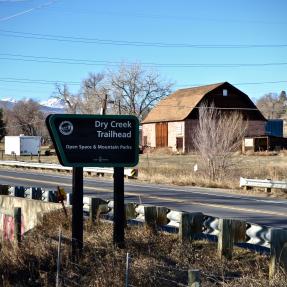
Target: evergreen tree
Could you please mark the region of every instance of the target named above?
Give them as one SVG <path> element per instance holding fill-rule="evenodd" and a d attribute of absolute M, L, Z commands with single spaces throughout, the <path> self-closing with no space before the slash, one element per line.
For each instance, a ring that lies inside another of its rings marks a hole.
<path fill-rule="evenodd" d="M 6 132 L 5 123 L 3 119 L 3 109 L 0 109 L 0 140 L 2 140 L 7 133 Z"/>

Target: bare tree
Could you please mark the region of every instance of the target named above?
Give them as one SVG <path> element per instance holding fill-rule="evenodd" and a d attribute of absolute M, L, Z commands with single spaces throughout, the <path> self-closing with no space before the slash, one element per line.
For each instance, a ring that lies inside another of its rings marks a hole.
<path fill-rule="evenodd" d="M 205 103 L 199 107 L 199 122 L 193 140 L 195 149 L 198 151 L 201 159 L 201 165 L 204 171 L 208 174 L 208 178 L 213 181 L 220 180 L 225 176 L 232 166 L 234 166 L 233 157 L 234 152 L 239 149 L 247 129 L 247 123 L 243 118 L 242 114 L 235 112 L 223 112 L 218 109 L 212 104 L 208 105 Z"/>
<path fill-rule="evenodd" d="M 122 64 L 116 72 L 110 72 L 110 92 L 115 103 L 117 112 L 119 113 L 137 115 L 141 120 L 149 111 L 157 101 L 168 95 L 171 91 L 172 83 L 165 82 L 161 79 L 159 74 L 148 70 L 144 70 L 140 64 L 126 65 Z"/>
<path fill-rule="evenodd" d="M 89 114 L 96 114 L 100 113 L 101 109 L 104 105 L 106 105 L 105 101 L 107 101 L 106 96 L 108 93 L 107 83 L 105 81 L 105 77 L 104 73 L 90 73 L 88 78 L 83 81 L 82 85 L 81 94 L 80 109 L 82 113 Z"/>
<path fill-rule="evenodd" d="M 62 100 L 65 104 L 65 108 L 68 113 L 76 114 L 78 112 L 80 103 L 80 99 L 78 95 L 74 95 L 71 93 L 70 92 L 67 85 L 66 84 L 60 85 L 61 84 L 56 84 L 55 87 L 55 91 L 53 92 L 53 96 L 54 98 Z"/>
<path fill-rule="evenodd" d="M 286 94 L 283 90 L 279 95 L 275 93 L 270 93 L 266 94 L 257 100 L 256 105 L 266 118 L 270 119 L 281 118 L 286 112 Z"/>
<path fill-rule="evenodd" d="M 74 94 L 70 93 L 67 86 L 56 85 L 56 89 L 54 93 L 54 97 L 62 100 L 66 103 L 67 111 L 72 113 L 97 114 L 109 103 L 114 104 L 108 109 L 109 113 L 118 114 L 129 114 L 138 116 L 141 120 L 146 115 L 156 102 L 170 93 L 172 84 L 161 79 L 159 74 L 148 70 L 144 70 L 138 63 L 133 65 L 122 65 L 115 71 L 110 71 L 107 75 L 104 73 L 90 73 L 88 77 L 83 80 L 81 88 L 78 94 Z"/>
<path fill-rule="evenodd" d="M 35 135 L 42 136 L 46 132 L 45 125 L 45 117 L 44 113 L 40 109 L 40 105 L 35 101 L 31 99 L 25 100 L 18 101 L 15 105 L 12 110 L 7 110 L 5 113 L 5 121 L 7 124 L 7 131 L 9 135 L 17 135 L 22 134 L 30 136 L 37 136 Z"/>
<path fill-rule="evenodd" d="M 72 94 L 68 89 L 67 85 L 62 85 L 56 84 L 55 90 L 53 94 L 54 98 L 62 100 L 65 104 L 67 112 L 75 114 L 77 113 L 86 114 L 98 114 L 103 106 L 108 90 L 107 88 L 108 84 L 104 81 L 106 76 L 102 73 L 90 73 L 88 77 L 82 81 L 82 85 L 80 90 L 78 94 Z"/>

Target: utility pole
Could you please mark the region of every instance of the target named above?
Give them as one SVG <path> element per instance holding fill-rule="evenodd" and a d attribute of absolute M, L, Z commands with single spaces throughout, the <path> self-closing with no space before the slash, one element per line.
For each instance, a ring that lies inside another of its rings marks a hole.
<path fill-rule="evenodd" d="M 107 100 L 108 96 L 109 95 L 105 94 L 101 109 L 101 113 L 99 114 L 104 115 L 106 114 L 107 104 Z"/>
<path fill-rule="evenodd" d="M 121 102 L 119 98 L 118 103 L 118 114 L 121 115 Z"/>

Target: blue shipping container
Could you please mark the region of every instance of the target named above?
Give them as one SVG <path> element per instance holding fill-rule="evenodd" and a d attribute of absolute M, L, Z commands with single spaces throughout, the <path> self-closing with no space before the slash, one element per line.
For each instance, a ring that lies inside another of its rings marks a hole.
<path fill-rule="evenodd" d="M 279 137 L 283 137 L 283 120 L 281 119 L 271 119 L 273 120 L 268 120 L 265 127 L 265 131 L 266 135 Z"/>

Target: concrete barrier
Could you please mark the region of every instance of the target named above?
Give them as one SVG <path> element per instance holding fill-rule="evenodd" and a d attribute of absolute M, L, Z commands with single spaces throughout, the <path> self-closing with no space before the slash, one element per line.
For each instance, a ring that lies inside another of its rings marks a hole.
<path fill-rule="evenodd" d="M 22 212 L 23 222 L 24 228 L 24 232 L 28 231 L 37 225 L 39 219 L 39 215 L 44 213 L 62 208 L 62 205 L 59 203 L 44 202 L 42 201 L 23 198 L 3 195 L 0 195 L 0 209 L 12 210 L 16 207 L 20 207 Z M 2 231 L 2 224 L 0 224 L 0 231 Z M 3 219 L 1 215 L 0 222 L 3 222 Z"/>

